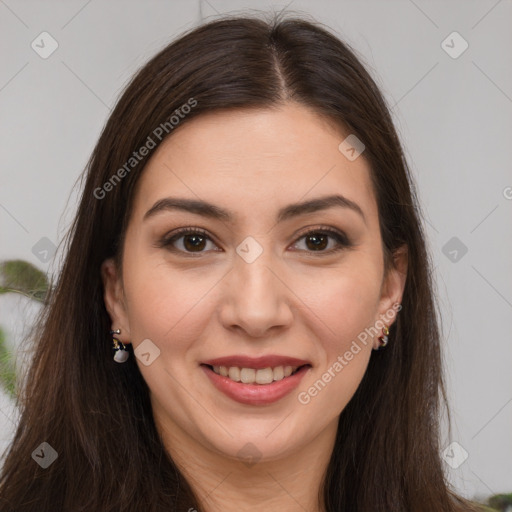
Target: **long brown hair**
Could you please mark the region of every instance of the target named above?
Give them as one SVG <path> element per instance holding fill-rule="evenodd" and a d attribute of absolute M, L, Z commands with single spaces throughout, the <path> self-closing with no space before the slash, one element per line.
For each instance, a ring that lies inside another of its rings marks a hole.
<path fill-rule="evenodd" d="M 391 330 L 388 348 L 373 354 L 358 390 L 340 416 L 337 438 L 319 497 L 328 511 L 416 512 L 476 510 L 452 492 L 443 473 L 439 441 L 439 416 L 446 403 L 441 364 L 439 320 L 419 207 L 409 170 L 386 103 L 370 75 L 350 47 L 317 23 L 278 16 L 269 21 L 251 17 L 223 18 L 195 28 L 159 52 L 136 74 L 115 106 L 87 166 L 82 197 L 66 243 L 66 255 L 58 281 L 39 320 L 31 366 L 17 400 L 22 415 L 13 441 L 6 454 L 0 481 L 0 511 L 143 511 L 201 509 L 193 492 L 163 446 L 153 420 L 148 388 L 132 355 L 122 366 L 112 360 L 110 321 L 104 305 L 100 266 L 107 257 L 121 258 L 123 238 L 137 180 L 161 140 L 195 116 L 221 109 L 273 108 L 289 100 L 310 107 L 358 137 L 366 146 L 364 155 L 371 167 L 387 269 L 396 250 L 405 244 L 408 249 L 408 270 L 401 311 Z M 31 455 L 45 441 L 59 454 L 48 468 L 42 469 Z M 154 145 L 149 154 L 127 167 L 133 153 L 146 144 L 151 135 Z"/>

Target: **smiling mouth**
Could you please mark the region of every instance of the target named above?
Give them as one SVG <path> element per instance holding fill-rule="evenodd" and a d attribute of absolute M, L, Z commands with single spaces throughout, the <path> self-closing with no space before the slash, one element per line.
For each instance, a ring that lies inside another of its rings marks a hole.
<path fill-rule="evenodd" d="M 285 379 L 295 374 L 301 369 L 305 367 L 311 367 L 310 363 L 299 366 L 281 366 L 262 368 L 258 369 L 232 366 L 231 367 L 223 366 L 215 366 L 202 364 L 218 375 L 225 377 L 235 382 L 246 384 L 254 384 L 265 385 Z"/>

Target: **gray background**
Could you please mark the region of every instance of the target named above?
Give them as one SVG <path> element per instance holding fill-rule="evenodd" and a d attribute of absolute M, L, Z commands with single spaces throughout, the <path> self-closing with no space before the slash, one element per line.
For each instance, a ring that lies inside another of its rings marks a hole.
<path fill-rule="evenodd" d="M 455 441 L 445 454 L 456 468 L 445 464 L 448 477 L 460 494 L 471 498 L 512 491 L 512 271 L 512 174 L 511 170 L 512 112 L 512 2 L 506 0 L 437 2 L 422 0 L 372 1 L 305 1 L 269 2 L 216 0 L 202 1 L 38 1 L 0 0 L 0 108 L 1 172 L 0 203 L 0 259 L 25 258 L 48 272 L 58 272 L 60 256 L 45 262 L 44 251 L 58 245 L 75 212 L 77 189 L 73 187 L 123 86 L 140 65 L 173 38 L 207 18 L 234 11 L 286 9 L 324 22 L 355 48 L 382 89 L 390 105 L 418 187 L 441 303 L 449 393 L 454 422 L 452 437 L 443 439 L 443 450 Z M 37 308 L 21 296 L 0 296 L 0 324 L 8 333 L 10 342 L 23 349 L 23 341 Z M 0 450 L 5 447 L 11 438 L 17 411 L 4 393 L 0 397 Z M 42 45 L 39 35 L 45 30 L 59 43 L 56 51 L 45 60 L 32 49 L 31 43 Z M 444 50 L 459 53 L 464 41 L 448 35 L 456 30 L 470 47 L 455 59 Z"/>

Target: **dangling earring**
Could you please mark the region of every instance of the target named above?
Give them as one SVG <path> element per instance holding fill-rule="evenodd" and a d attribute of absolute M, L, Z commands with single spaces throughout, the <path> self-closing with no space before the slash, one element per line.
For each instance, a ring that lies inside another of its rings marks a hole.
<path fill-rule="evenodd" d="M 113 348 L 115 353 L 113 358 L 115 362 L 121 363 L 125 362 L 129 358 L 129 353 L 126 347 L 120 340 L 113 336 Z M 114 331 L 111 329 L 110 334 L 112 335 L 117 334 L 118 336 L 121 332 L 120 328 Z"/>
<path fill-rule="evenodd" d="M 383 335 L 378 337 L 379 343 L 380 341 L 380 347 L 376 350 L 379 350 L 387 345 L 389 340 L 388 335 L 389 337 L 389 330 L 387 326 L 385 324 L 382 330 L 383 334 Z"/>

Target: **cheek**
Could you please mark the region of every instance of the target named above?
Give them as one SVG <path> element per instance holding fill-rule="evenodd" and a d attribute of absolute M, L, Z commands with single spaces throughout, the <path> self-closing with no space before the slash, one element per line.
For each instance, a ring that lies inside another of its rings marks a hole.
<path fill-rule="evenodd" d="M 161 349 L 163 357 L 171 351 L 174 355 L 187 347 L 187 341 L 196 339 L 210 316 L 206 311 L 209 306 L 209 295 L 219 277 L 208 273 L 189 272 L 172 269 L 161 259 L 134 254 L 126 256 L 124 267 L 124 284 L 131 335 L 134 348 L 144 339 L 149 338 Z"/>
<path fill-rule="evenodd" d="M 323 347 L 319 371 L 305 382 L 298 400 L 304 404 L 316 401 L 311 411 L 317 408 L 329 411 L 333 418 L 343 410 L 357 389 L 366 370 L 372 351 L 372 339 L 366 330 L 374 324 L 380 295 L 380 280 L 376 266 L 359 262 L 358 266 L 353 266 L 351 271 L 338 271 L 336 279 L 331 279 L 322 286 L 314 288 L 315 293 L 311 294 L 312 288 L 310 287 L 310 304 L 315 313 L 316 336 L 321 342 Z"/>
<path fill-rule="evenodd" d="M 347 345 L 365 329 L 374 323 L 378 309 L 380 294 L 380 277 L 377 268 L 370 264 L 363 264 L 360 261 L 360 265 L 349 266 L 345 269 L 337 269 L 321 284 L 314 285 L 312 281 L 307 282 L 302 292 L 309 305 L 317 314 L 317 324 L 320 328 L 323 323 L 323 328 L 329 334 L 325 339 L 327 344 L 326 348 L 329 353 L 343 351 Z"/>

